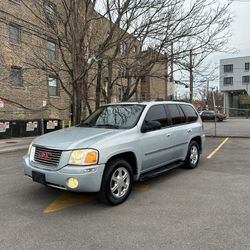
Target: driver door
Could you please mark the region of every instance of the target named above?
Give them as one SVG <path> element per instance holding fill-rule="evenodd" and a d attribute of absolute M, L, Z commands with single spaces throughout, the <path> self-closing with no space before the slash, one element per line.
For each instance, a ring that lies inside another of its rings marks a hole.
<path fill-rule="evenodd" d="M 140 144 L 142 159 L 142 169 L 141 167 L 142 172 L 146 172 L 153 169 L 158 167 L 163 166 L 171 162 L 173 158 L 172 152 L 174 143 L 172 133 L 172 128 L 168 125 L 170 125 L 169 117 L 167 115 L 166 110 L 163 105 L 154 105 L 149 109 L 147 114 L 145 117 L 144 122 L 149 121 L 157 121 L 161 123 L 161 129 L 146 132 L 141 134 Z"/>

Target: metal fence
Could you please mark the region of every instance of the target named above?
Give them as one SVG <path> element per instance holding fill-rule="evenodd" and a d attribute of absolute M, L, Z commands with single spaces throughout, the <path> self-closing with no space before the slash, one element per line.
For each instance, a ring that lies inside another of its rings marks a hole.
<path fill-rule="evenodd" d="M 212 111 L 214 111 L 220 115 L 220 114 L 224 114 L 227 116 L 221 121 L 217 116 L 209 117 L 211 118 L 205 117 L 203 116 L 204 110 L 203 111 L 199 111 L 203 120 L 204 129 L 206 136 L 223 137 L 233 137 L 250 138 L 250 109 L 241 109 L 231 108 L 227 110 L 223 108 L 218 108 L 214 109 L 213 107 L 210 107 L 205 110 Z"/>

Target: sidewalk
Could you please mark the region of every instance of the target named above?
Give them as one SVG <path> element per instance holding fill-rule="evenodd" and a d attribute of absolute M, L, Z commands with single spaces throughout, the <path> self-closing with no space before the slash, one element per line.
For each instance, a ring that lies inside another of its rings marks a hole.
<path fill-rule="evenodd" d="M 4 139 L 0 139 L 0 154 L 14 151 L 28 149 L 29 145 L 31 142 L 35 137 L 21 137 L 23 138 L 18 138 Z"/>

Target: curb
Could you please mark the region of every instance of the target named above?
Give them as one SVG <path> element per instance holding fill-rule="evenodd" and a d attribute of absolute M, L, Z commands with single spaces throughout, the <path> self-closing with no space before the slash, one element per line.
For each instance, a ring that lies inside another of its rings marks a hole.
<path fill-rule="evenodd" d="M 208 138 L 229 138 L 227 137 L 231 138 L 235 138 L 238 139 L 236 138 L 243 139 L 250 139 L 250 136 L 241 136 L 227 135 L 216 135 L 218 136 L 210 135 L 204 135 Z"/>

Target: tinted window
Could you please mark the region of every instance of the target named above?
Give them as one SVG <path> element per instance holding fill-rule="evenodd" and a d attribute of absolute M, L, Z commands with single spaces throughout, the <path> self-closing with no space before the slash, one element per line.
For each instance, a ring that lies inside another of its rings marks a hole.
<path fill-rule="evenodd" d="M 162 127 L 165 127 L 169 125 L 169 124 L 165 109 L 163 105 L 155 105 L 150 108 L 145 118 L 145 121 L 156 121 L 160 122 Z"/>
<path fill-rule="evenodd" d="M 183 113 L 178 107 L 179 106 L 172 104 L 174 105 L 167 105 L 169 111 L 172 118 L 172 124 L 175 125 L 181 124 L 185 123 L 185 117 Z"/>
<path fill-rule="evenodd" d="M 180 105 L 186 117 L 186 121 L 189 122 L 195 122 L 198 118 L 197 114 L 192 106 L 188 105 Z"/>

